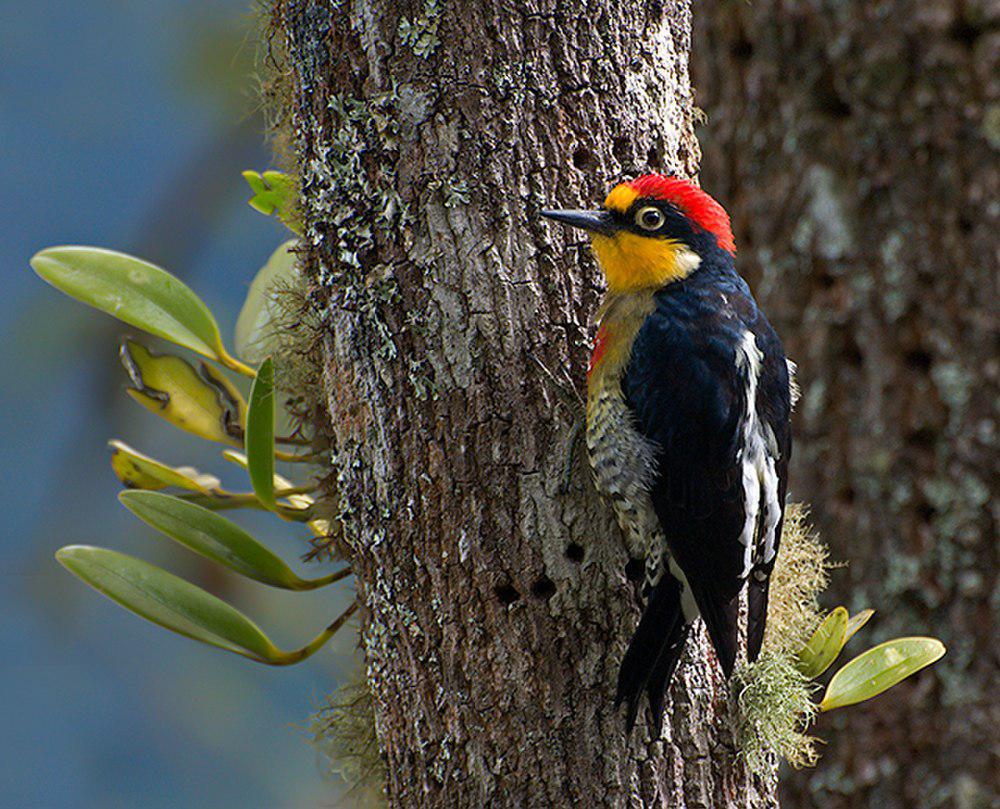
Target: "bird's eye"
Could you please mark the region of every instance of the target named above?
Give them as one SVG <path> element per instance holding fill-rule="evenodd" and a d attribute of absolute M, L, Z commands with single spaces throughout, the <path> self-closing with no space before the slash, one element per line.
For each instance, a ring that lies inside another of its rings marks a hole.
<path fill-rule="evenodd" d="M 641 228 L 648 231 L 656 231 L 664 222 L 665 218 L 663 212 L 658 208 L 651 206 L 646 206 L 637 211 L 635 215 L 635 222 Z"/>

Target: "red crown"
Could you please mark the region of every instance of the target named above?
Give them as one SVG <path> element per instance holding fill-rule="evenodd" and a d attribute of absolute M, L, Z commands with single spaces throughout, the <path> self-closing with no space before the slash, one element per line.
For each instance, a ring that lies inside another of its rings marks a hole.
<path fill-rule="evenodd" d="M 719 246 L 735 256 L 736 248 L 728 214 L 722 206 L 712 197 L 690 181 L 676 177 L 658 174 L 648 174 L 630 181 L 628 185 L 642 197 L 647 197 L 670 202 L 677 206 L 689 219 L 703 229 L 715 235 Z"/>

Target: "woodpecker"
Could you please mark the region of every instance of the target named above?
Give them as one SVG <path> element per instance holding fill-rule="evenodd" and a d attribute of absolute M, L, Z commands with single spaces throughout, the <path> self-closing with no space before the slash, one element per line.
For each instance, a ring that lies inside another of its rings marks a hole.
<path fill-rule="evenodd" d="M 793 403 L 794 365 L 786 360 L 781 342 L 734 266 L 736 250 L 728 214 L 717 201 L 687 179 L 653 173 L 616 185 L 596 211 L 544 210 L 542 216 L 587 231 L 607 286 L 588 372 L 585 440 L 596 487 L 613 506 L 630 555 L 645 562 L 644 611 L 620 667 L 615 705 L 627 704 L 627 728 L 633 728 L 643 691 L 648 697 L 653 722 L 659 729 L 665 695 L 696 616 L 703 618 L 722 671 L 728 679 L 737 663 L 740 595 L 747 587 L 747 659 L 752 662 L 758 658 L 765 630 L 769 582 L 779 548 L 791 445 L 790 416 Z"/>

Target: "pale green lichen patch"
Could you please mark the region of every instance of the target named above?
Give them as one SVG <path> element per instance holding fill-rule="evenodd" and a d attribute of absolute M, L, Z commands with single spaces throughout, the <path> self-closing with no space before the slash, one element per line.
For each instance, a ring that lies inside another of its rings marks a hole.
<path fill-rule="evenodd" d="M 812 765 L 816 759 L 815 740 L 806 733 L 817 709 L 812 696 L 818 687 L 801 673 L 797 665 L 797 654 L 822 619 L 817 595 L 828 585 L 830 565 L 828 552 L 806 521 L 807 510 L 799 504 L 790 504 L 786 510 L 779 556 L 771 581 L 767 631 L 763 653 L 756 663 L 740 668 L 734 676 L 733 689 L 737 707 L 737 734 L 741 755 L 751 771 L 763 775 L 770 771 L 775 757 L 782 757 L 795 767 Z"/>
<path fill-rule="evenodd" d="M 416 56 L 426 59 L 434 53 L 441 43 L 438 33 L 439 24 L 441 15 L 441 7 L 438 0 L 429 0 L 425 3 L 421 15 L 412 21 L 405 17 L 401 19 L 398 28 L 398 34 L 403 44 L 410 47 Z"/>
<path fill-rule="evenodd" d="M 314 243 L 325 242 L 330 264 L 316 267 L 315 280 L 320 291 L 337 296 L 335 306 L 343 310 L 360 312 L 363 316 L 358 323 L 363 332 L 355 341 L 360 351 L 367 350 L 381 360 L 390 361 L 396 357 L 395 335 L 383 315 L 386 305 L 396 300 L 396 282 L 389 265 L 367 262 L 379 237 L 388 242 L 397 242 L 411 216 L 395 189 L 387 162 L 380 171 L 366 169 L 365 158 L 373 162 L 377 151 L 386 161 L 395 148 L 399 129 L 395 111 L 397 99 L 394 92 L 386 92 L 366 100 L 343 94 L 330 96 L 326 109 L 332 135 L 321 147 L 323 159 L 312 159 L 304 169 L 305 181 L 308 188 L 313 228 L 306 236 Z M 380 150 L 370 149 L 371 142 L 380 144 Z"/>
<path fill-rule="evenodd" d="M 446 184 L 445 189 L 445 199 L 444 204 L 446 208 L 455 208 L 460 206 L 467 205 L 470 201 L 470 188 L 465 180 L 453 181 Z"/>
<path fill-rule="evenodd" d="M 740 669 L 734 676 L 734 687 L 738 710 L 738 741 L 741 755 L 752 772 L 763 776 L 772 770 L 775 755 L 783 758 L 795 767 L 811 766 L 817 760 L 816 739 L 805 732 L 818 709 L 811 696 L 818 687 L 798 670 L 792 655 L 765 651 L 755 664 Z"/>

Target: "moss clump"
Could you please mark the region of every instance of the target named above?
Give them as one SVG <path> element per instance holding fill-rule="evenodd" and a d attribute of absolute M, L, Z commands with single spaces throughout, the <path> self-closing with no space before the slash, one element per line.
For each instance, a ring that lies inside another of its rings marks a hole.
<path fill-rule="evenodd" d="M 342 778 L 349 786 L 345 799 L 351 806 L 362 807 L 385 806 L 385 764 L 379 752 L 375 729 L 373 697 L 362 670 L 359 666 L 352 679 L 340 687 L 314 716 L 310 728 L 314 743 L 329 762 L 329 772 Z"/>
<path fill-rule="evenodd" d="M 796 666 L 792 655 L 765 651 L 757 662 L 738 671 L 733 678 L 738 710 L 738 736 L 740 751 L 749 769 L 756 774 L 765 774 L 772 765 L 774 756 L 780 756 L 795 767 L 810 766 L 816 762 L 815 738 L 805 732 L 818 709 L 811 696 L 817 689 L 816 684 L 805 677 Z"/>
<path fill-rule="evenodd" d="M 741 754 L 750 770 L 758 775 L 768 772 L 775 756 L 780 756 L 796 767 L 812 765 L 816 759 L 815 739 L 805 733 L 818 709 L 811 698 L 818 686 L 802 675 L 797 666 L 797 654 L 820 622 L 819 594 L 828 585 L 830 564 L 827 550 L 806 522 L 807 511 L 802 505 L 790 504 L 786 510 L 779 557 L 771 578 L 769 613 L 763 652 L 757 662 L 738 670 L 733 681 L 737 710 L 737 736 Z"/>
<path fill-rule="evenodd" d="M 785 512 L 780 551 L 771 579 L 767 629 L 764 644 L 764 650 L 780 654 L 794 654 L 804 645 L 823 618 L 817 597 L 828 586 L 831 567 L 828 551 L 807 522 L 808 511 L 802 504 L 789 504 Z"/>
<path fill-rule="evenodd" d="M 254 28 L 259 33 L 256 44 L 254 77 L 258 106 L 264 118 L 266 134 L 273 152 L 276 165 L 283 171 L 298 180 L 299 172 L 294 145 L 294 130 L 291 113 L 294 95 L 294 79 L 280 30 L 277 5 L 269 0 L 258 0 L 253 4 Z"/>
<path fill-rule="evenodd" d="M 337 482 L 337 471 L 328 457 L 332 450 L 332 440 L 324 396 L 323 329 L 318 307 L 302 274 L 298 272 L 291 276 L 277 281 L 268 290 L 270 319 L 256 341 L 275 362 L 275 385 L 280 394 L 291 437 L 308 443 L 310 452 L 327 468 L 326 476 L 320 481 L 320 493 L 313 507 L 316 517 L 327 521 L 330 527 L 329 534 L 310 537 L 311 548 L 304 556 L 305 560 L 350 560 L 350 550 L 345 543 L 341 519 L 342 505 Z"/>
<path fill-rule="evenodd" d="M 314 431 L 323 439 L 325 418 L 316 419 L 323 412 L 321 408 L 323 362 L 322 344 L 323 334 L 318 309 L 311 299 L 304 278 L 297 272 L 293 277 L 279 280 L 270 288 L 269 297 L 272 304 L 269 323 L 258 340 L 274 360 L 276 373 L 275 384 L 285 398 L 283 402 L 297 432 Z"/>

